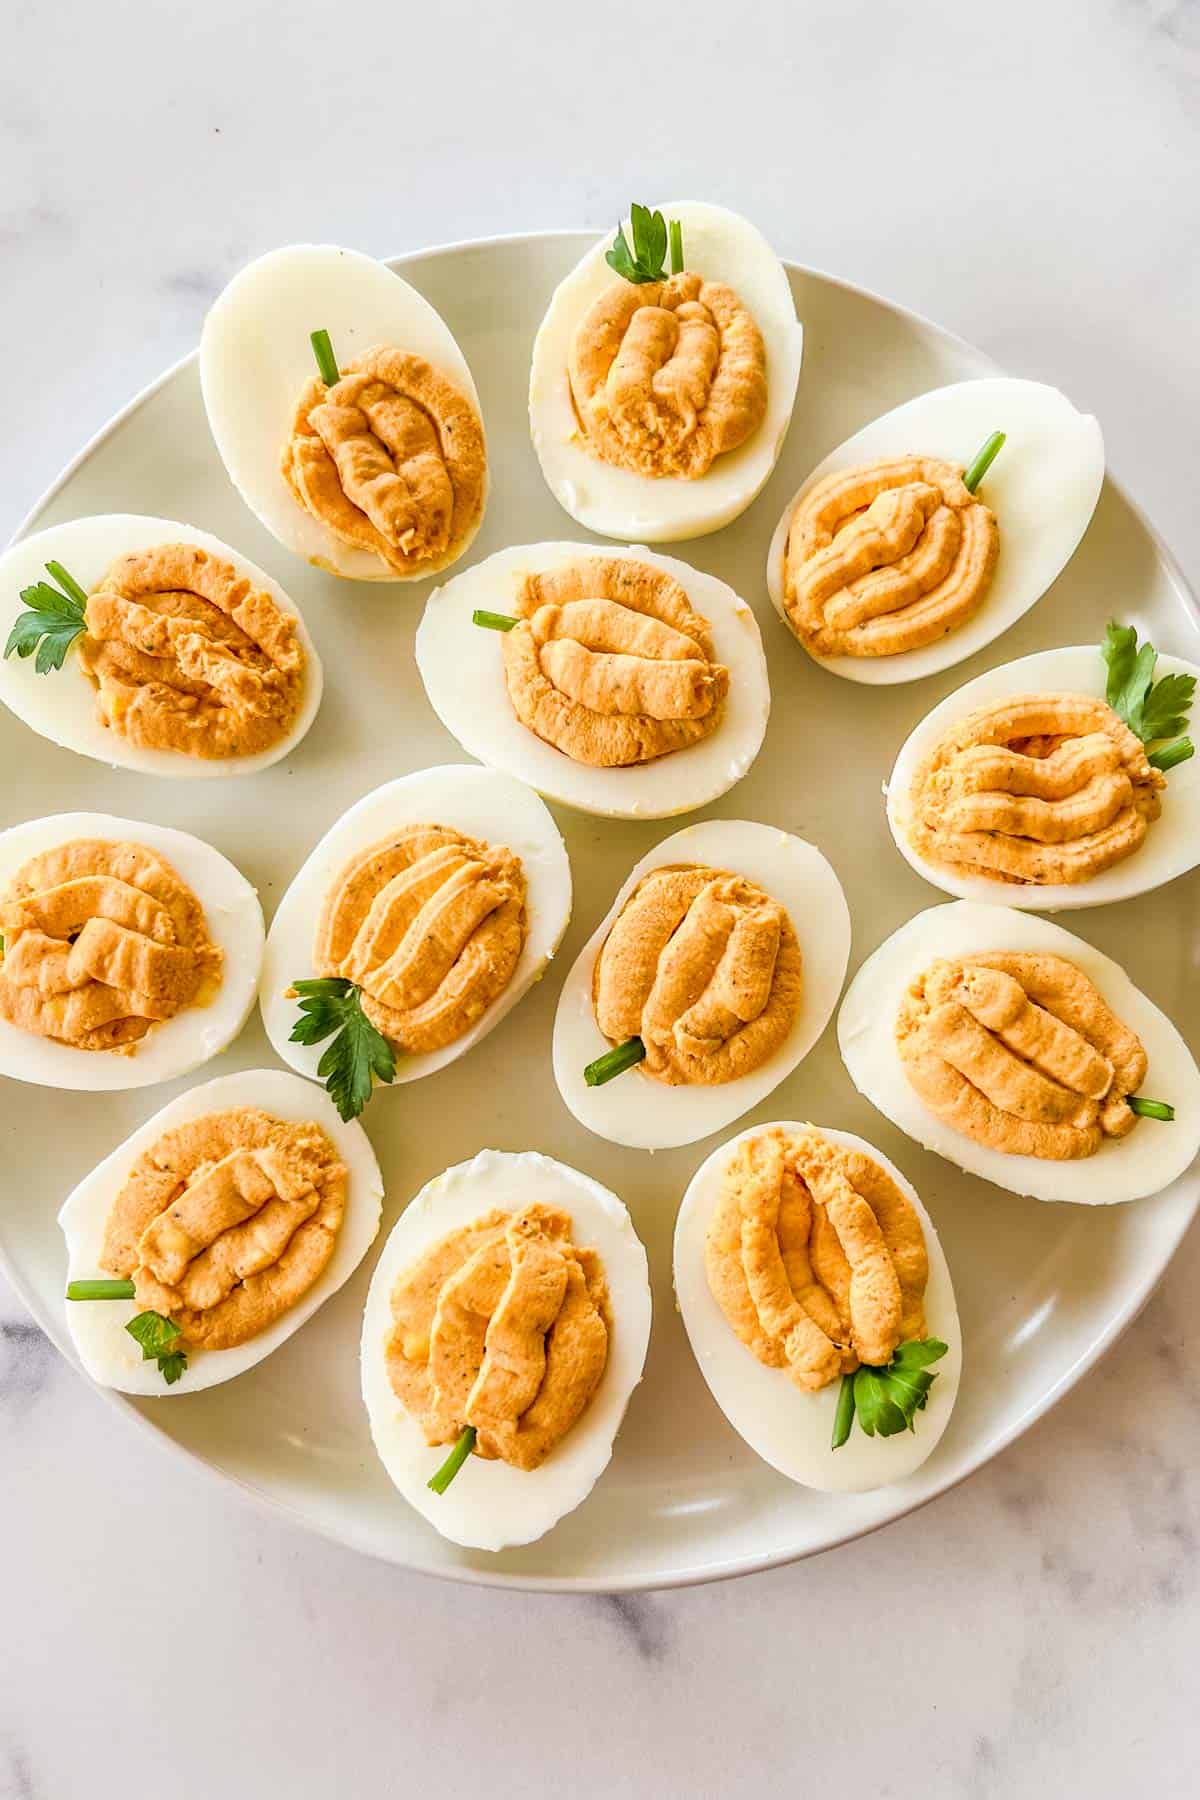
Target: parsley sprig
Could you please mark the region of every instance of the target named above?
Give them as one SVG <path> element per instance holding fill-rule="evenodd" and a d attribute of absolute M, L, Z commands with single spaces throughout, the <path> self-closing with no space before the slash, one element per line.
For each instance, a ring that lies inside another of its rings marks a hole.
<path fill-rule="evenodd" d="M 886 1437 L 914 1428 L 915 1413 L 924 1409 L 937 1372 L 928 1367 L 948 1352 L 948 1345 L 940 1339 L 909 1340 L 899 1346 L 886 1366 L 861 1366 L 854 1373 L 843 1376 L 834 1423 L 832 1449 L 841 1448 L 849 1438 L 855 1415 L 866 1435 Z"/>
<path fill-rule="evenodd" d="M 343 976 L 295 981 L 291 989 L 300 999 L 300 1015 L 288 1040 L 310 1046 L 332 1037 L 316 1068 L 344 1122 L 357 1117 L 370 1099 L 375 1079 L 388 1084 L 395 1079 L 395 1056 L 392 1046 L 362 1011 L 360 988 Z"/>
<path fill-rule="evenodd" d="M 181 1337 L 180 1328 L 169 1318 L 153 1310 L 144 1310 L 128 1322 L 124 1328 L 140 1346 L 144 1360 L 154 1360 L 168 1387 L 177 1382 L 188 1367 L 187 1353 L 177 1347 Z M 127 1300 L 134 1297 L 136 1287 L 131 1279 L 78 1279 L 67 1284 L 66 1297 L 71 1301 Z"/>
<path fill-rule="evenodd" d="M 6 658 L 16 655 L 23 659 L 35 654 L 34 670 L 43 675 L 61 668 L 71 644 L 85 630 L 87 593 L 60 563 L 51 560 L 44 567 L 58 587 L 44 580 L 20 590 L 20 597 L 28 610 L 18 615 L 11 629 L 4 652 Z"/>
<path fill-rule="evenodd" d="M 661 212 L 635 203 L 630 207 L 630 221 L 633 244 L 632 252 L 622 226 L 618 226 L 616 237 L 606 256 L 607 264 L 622 278 L 636 285 L 662 280 L 668 272 L 666 265 L 669 249 L 671 273 L 680 273 L 683 268 L 682 230 L 679 221 L 672 220 L 669 227 Z"/>
<path fill-rule="evenodd" d="M 177 1348 L 181 1335 L 179 1327 L 170 1319 L 152 1309 L 139 1314 L 126 1325 L 125 1329 L 141 1347 L 144 1360 L 156 1360 L 158 1368 L 168 1386 L 178 1381 L 188 1366 L 188 1358 L 185 1352 Z"/>
<path fill-rule="evenodd" d="M 1106 698 L 1109 705 L 1146 745 L 1159 745 L 1148 754 L 1150 764 L 1164 773 L 1194 756 L 1194 743 L 1184 734 L 1196 685 L 1195 676 L 1174 673 L 1153 681 L 1158 653 L 1149 640 L 1139 647 L 1136 628 L 1110 621 L 1108 625 L 1101 651 L 1108 668 Z"/>

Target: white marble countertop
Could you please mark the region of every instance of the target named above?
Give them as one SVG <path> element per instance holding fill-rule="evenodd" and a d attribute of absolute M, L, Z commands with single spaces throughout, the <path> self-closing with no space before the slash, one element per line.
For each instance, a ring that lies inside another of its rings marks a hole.
<path fill-rule="evenodd" d="M 896 297 L 979 342 L 1014 372 L 1052 379 L 1102 418 L 1113 466 L 1196 578 L 1200 573 L 1194 422 L 1200 411 L 1195 322 L 1200 290 L 1200 7 L 1191 0 L 1016 1 L 984 12 L 951 0 L 904 8 L 841 0 L 661 10 L 614 0 L 593 18 L 560 4 L 339 7 L 298 0 L 285 10 L 220 0 L 192 10 L 116 0 L 84 9 L 22 8 L 7 20 L 0 86 L 0 194 L 7 422 L 0 451 L 0 538 L 5 538 L 61 464 L 139 386 L 195 343 L 205 306 L 244 259 L 294 238 L 339 240 L 378 253 L 530 226 L 608 225 L 631 194 L 689 192 L 753 215 L 782 252 Z M 1200 1237 L 1193 1231 L 1156 1298 L 1101 1371 L 993 1465 L 925 1511 L 852 1548 L 753 1580 L 654 1597 L 570 1600 L 447 1587 L 375 1565 L 275 1523 L 98 1404 L 0 1284 L 0 1540 L 5 1546 L 0 1671 L 0 1795 L 6 1800 L 267 1794 L 321 1800 L 346 1784 L 378 1792 L 736 1795 L 783 1784 L 847 1796 L 1004 1796 L 1194 1792 L 1200 1729 L 1191 1689 L 1200 1598 L 1200 1351 L 1186 1337 L 1200 1275 Z"/>

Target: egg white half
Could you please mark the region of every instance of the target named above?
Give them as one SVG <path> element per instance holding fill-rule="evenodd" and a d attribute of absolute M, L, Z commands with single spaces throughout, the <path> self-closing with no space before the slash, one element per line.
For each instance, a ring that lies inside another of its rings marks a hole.
<path fill-rule="evenodd" d="M 188 1349 L 188 1367 L 177 1383 L 167 1386 L 154 1360 L 143 1361 L 139 1346 L 124 1328 L 139 1311 L 136 1301 L 64 1302 L 65 1315 L 76 1350 L 87 1374 L 100 1384 L 143 1397 L 178 1397 L 205 1389 L 244 1373 L 281 1345 L 349 1279 L 378 1234 L 383 1192 L 380 1170 L 366 1133 L 358 1122 L 343 1123 L 329 1099 L 311 1084 L 281 1070 L 244 1070 L 194 1087 L 168 1104 L 113 1151 L 73 1190 L 58 1215 L 68 1254 L 66 1281 L 98 1277 L 107 1217 L 137 1157 L 167 1130 L 214 1112 L 249 1105 L 291 1122 L 316 1122 L 330 1138 L 349 1175 L 346 1207 L 332 1256 L 318 1280 L 279 1320 L 243 1345 L 224 1350 Z"/>
<path fill-rule="evenodd" d="M 363 1395 L 376 1448 L 389 1476 L 406 1500 L 452 1543 L 493 1552 L 536 1540 L 585 1499 L 608 1463 L 630 1396 L 642 1377 L 651 1323 L 651 1298 L 646 1255 L 623 1202 L 595 1180 L 539 1152 L 510 1153 L 486 1149 L 435 1178 L 413 1199 L 388 1237 L 372 1278 L 364 1315 L 361 1349 Z M 574 1243 L 600 1252 L 609 1288 L 614 1318 L 606 1368 L 588 1408 L 538 1469 L 526 1471 L 471 1455 L 444 1494 L 432 1493 L 426 1483 L 448 1456 L 450 1445 L 428 1447 L 419 1424 L 403 1409 L 389 1381 L 384 1354 L 392 1326 L 389 1296 L 398 1278 L 435 1242 L 494 1208 L 512 1213 L 533 1202 L 564 1209 L 572 1218 Z"/>
<path fill-rule="evenodd" d="M 995 880 L 984 875 L 964 876 L 924 860 L 909 839 L 913 780 L 920 765 L 947 732 L 974 711 L 1012 696 L 1067 691 L 1105 699 L 1107 670 L 1098 645 L 1078 645 L 1037 653 L 988 671 L 955 691 L 928 714 L 902 746 L 886 786 L 887 818 L 898 848 L 914 869 L 933 885 L 958 898 L 1008 905 L 1029 911 L 1071 910 L 1107 904 L 1149 892 L 1200 864 L 1200 758 L 1194 758 L 1168 773 L 1160 818 L 1150 825 L 1143 843 L 1131 856 L 1082 883 L 1037 886 Z M 1200 680 L 1200 666 L 1160 654 L 1155 674 L 1189 674 Z"/>
<path fill-rule="evenodd" d="M 284 894 L 269 930 L 264 958 L 260 1000 L 263 1022 L 277 1054 L 301 1074 L 317 1081 L 317 1066 L 327 1044 L 308 1046 L 288 1041 L 299 1014 L 297 1002 L 285 994 L 292 982 L 313 977 L 313 948 L 317 923 L 328 889 L 355 855 L 386 838 L 392 831 L 417 823 L 439 824 L 510 849 L 521 858 L 527 884 L 527 936 L 508 986 L 468 1031 L 438 1051 L 397 1057 L 394 1086 L 422 1078 L 457 1059 L 493 1030 L 543 973 L 564 933 L 571 911 L 571 872 L 566 850 L 552 817 L 538 796 L 502 772 L 470 765 L 442 765 L 404 776 L 371 792 L 353 806 L 318 843 Z"/>
<path fill-rule="evenodd" d="M 533 443 L 549 487 L 565 510 L 583 526 L 605 536 L 653 543 L 702 536 L 722 528 L 746 509 L 772 473 L 791 419 L 803 350 L 803 337 L 785 268 L 760 232 L 745 219 L 721 207 L 691 201 L 662 204 L 660 211 L 681 224 L 686 269 L 733 287 L 755 318 L 766 347 L 768 392 L 767 413 L 756 431 L 740 448 L 718 457 L 707 473 L 695 481 L 647 477 L 606 464 L 582 446 L 569 383 L 568 358 L 575 331 L 593 302 L 618 278 L 604 260 L 616 233 L 608 231 L 555 289 L 534 342 L 529 399 Z M 623 222 L 627 240 L 632 243 L 628 218 Z"/>
<path fill-rule="evenodd" d="M 181 752 L 139 747 L 100 721 L 94 687 L 79 668 L 75 647 L 68 649 L 62 669 L 37 675 L 33 658 L 0 658 L 0 700 L 32 729 L 51 742 L 108 765 L 153 775 L 186 778 L 218 778 L 260 770 L 288 756 L 307 732 L 319 707 L 323 684 L 322 665 L 300 611 L 280 585 L 259 566 L 212 534 L 178 521 L 132 514 L 103 514 L 70 520 L 18 540 L 0 556 L 0 649 L 24 604 L 19 590 L 46 578 L 46 562 L 56 559 L 89 593 L 119 555 L 184 542 L 228 561 L 270 595 L 281 611 L 294 619 L 306 654 L 304 695 L 292 729 L 270 749 L 251 755 L 206 760 Z"/>
<path fill-rule="evenodd" d="M 1008 908 L 958 901 L 926 909 L 893 934 L 863 964 L 848 988 L 838 1019 L 839 1045 L 845 1066 L 859 1091 L 911 1138 L 968 1172 L 1014 1192 L 1047 1201 L 1106 1204 L 1137 1199 L 1161 1191 L 1187 1169 L 1200 1149 L 1200 1071 L 1179 1031 L 1114 961 L 1049 919 Z M 1143 1118 L 1125 1138 L 1106 1141 L 1093 1157 L 1063 1162 L 1005 1153 L 977 1143 L 930 1112 L 909 1082 L 895 1047 L 894 1024 L 904 990 L 935 960 L 998 951 L 1052 952 L 1078 965 L 1117 1015 L 1142 1041 L 1149 1063 L 1142 1093 L 1176 1107 L 1173 1124 Z"/>
<path fill-rule="evenodd" d="M 1099 498 L 1105 471 L 1103 438 L 1096 418 L 1079 413 L 1061 391 L 1042 383 L 1006 377 L 986 377 L 956 383 L 919 395 L 861 428 L 820 462 L 787 505 L 771 540 L 766 579 L 774 608 L 791 630 L 784 605 L 784 552 L 795 504 L 815 483 L 836 470 L 912 454 L 928 456 L 967 466 L 994 430 L 1006 431 L 1008 440 L 980 484 L 979 497 L 997 514 L 1001 551 L 990 586 L 977 614 L 929 646 L 888 656 L 813 658 L 832 673 L 867 685 L 889 685 L 923 678 L 960 662 L 986 646 L 1024 615 L 1045 593 L 1069 561 L 1084 534 Z"/>
<path fill-rule="evenodd" d="M 554 1024 L 553 1065 L 561 1096 L 573 1114 L 591 1131 L 620 1145 L 651 1150 L 685 1145 L 720 1130 L 766 1097 L 804 1058 L 824 1031 L 840 994 L 849 955 L 851 932 L 849 909 L 834 869 L 815 846 L 775 827 L 750 821 L 710 820 L 677 831 L 639 861 L 619 891 L 610 910 L 582 950 L 562 987 Z M 632 1068 L 599 1087 L 588 1087 L 583 1069 L 610 1047 L 595 1020 L 591 991 L 595 962 L 626 899 L 646 874 L 661 867 L 684 864 L 707 866 L 743 875 L 784 906 L 797 933 L 803 958 L 803 985 L 800 1012 L 784 1044 L 753 1072 L 719 1086 L 665 1085 Z"/>
<path fill-rule="evenodd" d="M 505 548 L 432 592 L 416 635 L 415 655 L 428 697 L 445 726 L 470 753 L 524 781 L 549 798 L 583 811 L 608 817 L 661 818 L 690 811 L 722 795 L 746 773 L 761 748 L 770 708 L 770 688 L 760 632 L 753 611 L 727 584 L 676 559 L 637 546 L 615 549 L 585 544 L 555 542 Z M 730 670 L 730 688 L 719 729 L 702 741 L 649 763 L 621 768 L 594 768 L 577 762 L 530 731 L 515 715 L 505 682 L 501 633 L 471 624 L 473 609 L 511 613 L 521 581 L 528 574 L 549 572 L 587 556 L 637 559 L 665 572 L 683 585 L 695 610 L 710 623 L 714 657 Z"/>
<path fill-rule="evenodd" d="M 114 1091 L 147 1086 L 181 1076 L 219 1054 L 240 1034 L 257 992 L 264 942 L 263 913 L 255 890 L 228 859 L 203 840 L 174 829 L 96 813 L 64 813 L 27 821 L 0 834 L 0 892 L 16 871 L 32 857 L 80 838 L 136 843 L 165 859 L 201 902 L 211 940 L 223 953 L 222 983 L 209 1004 L 189 1007 L 153 1027 L 131 1052 L 88 1051 L 28 1033 L 0 1017 L 0 1075 L 37 1085 L 71 1090 Z"/>
<path fill-rule="evenodd" d="M 479 412 L 478 394 L 465 357 L 441 316 L 415 288 L 379 261 L 361 253 L 327 245 L 299 244 L 278 249 L 251 262 L 230 281 L 207 315 L 200 343 L 200 370 L 204 401 L 214 439 L 230 478 L 247 505 L 281 543 L 316 566 L 350 579 L 393 581 L 422 579 L 465 553 L 469 538 L 440 563 L 431 562 L 413 575 L 401 575 L 369 551 L 341 542 L 298 503 L 281 473 L 280 458 L 300 396 L 317 371 L 309 334 L 326 329 L 341 369 L 370 348 L 385 344 L 423 357 L 470 397 Z"/>
<path fill-rule="evenodd" d="M 823 1127 L 816 1128 L 827 1141 L 868 1156 L 898 1184 L 921 1218 L 929 1261 L 929 1278 L 925 1297 L 927 1336 L 942 1339 L 949 1349 L 932 1368 L 936 1375 L 924 1409 L 915 1415 L 914 1428 L 891 1437 L 868 1437 L 856 1419 L 847 1443 L 834 1452 L 831 1440 L 841 1383 L 836 1381 L 816 1393 L 802 1392 L 782 1370 L 765 1367 L 735 1335 L 708 1286 L 704 1244 L 719 1201 L 724 1174 L 742 1140 L 776 1129 L 795 1133 L 813 1128 L 789 1121 L 751 1127 L 714 1150 L 691 1179 L 678 1214 L 674 1242 L 674 1280 L 677 1299 L 692 1349 L 710 1391 L 730 1423 L 757 1454 L 792 1481 L 826 1492 L 862 1492 L 900 1482 L 927 1460 L 946 1429 L 957 1396 L 962 1364 L 961 1330 L 949 1268 L 938 1235 L 917 1192 L 894 1164 L 872 1145 L 854 1135 Z"/>

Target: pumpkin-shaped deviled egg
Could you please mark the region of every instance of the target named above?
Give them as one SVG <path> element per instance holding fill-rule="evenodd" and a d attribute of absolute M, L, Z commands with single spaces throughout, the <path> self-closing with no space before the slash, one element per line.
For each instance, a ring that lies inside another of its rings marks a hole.
<path fill-rule="evenodd" d="M 266 254 L 235 275 L 208 313 L 201 340 L 200 371 L 208 420 L 230 478 L 252 511 L 281 543 L 319 568 L 354 580 L 420 580 L 463 555 L 482 521 L 488 482 L 486 442 L 474 380 L 453 334 L 434 308 L 404 279 L 368 256 L 332 246 L 294 245 Z"/>
<path fill-rule="evenodd" d="M 66 1315 L 75 1348 L 87 1373 L 100 1384 L 144 1397 L 197 1392 L 243 1373 L 280 1346 L 349 1279 L 378 1234 L 383 1189 L 378 1164 L 362 1126 L 341 1121 L 328 1098 L 308 1082 L 279 1070 L 246 1070 L 191 1088 L 131 1135 L 76 1187 L 58 1215 L 68 1252 Z"/>
<path fill-rule="evenodd" d="M 138 515 L 110 514 L 74 519 L 21 539 L 0 556 L 0 633 L 7 634 L 0 669 L 0 701 L 49 741 L 112 766 L 168 777 L 214 777 L 255 772 L 290 754 L 313 722 L 322 693 L 322 667 L 296 604 L 266 572 L 211 534 L 176 521 Z"/>
<path fill-rule="evenodd" d="M 766 580 L 775 609 L 809 654 L 829 671 L 852 681 L 884 685 L 915 680 L 951 666 L 986 646 L 1028 611 L 1061 573 L 1086 531 L 1101 492 L 1105 466 L 1100 425 L 1054 388 L 1028 380 L 989 377 L 964 381 L 917 396 L 862 428 L 822 460 L 785 509 L 770 545 Z"/>
<path fill-rule="evenodd" d="M 629 1147 L 656 1149 L 685 1145 L 719 1130 L 765 1098 L 804 1058 L 827 1026 L 840 993 L 850 949 L 850 914 L 836 873 L 816 847 L 775 827 L 748 821 L 710 820 L 675 833 L 638 862 L 565 979 L 554 1023 L 553 1062 L 560 1093 L 573 1114 L 596 1134 Z"/>
<path fill-rule="evenodd" d="M 255 889 L 226 858 L 208 844 L 182 831 L 103 814 L 68 813 L 27 821 L 0 834 L 0 1075 L 58 1089 L 109 1091 L 140 1087 L 175 1078 L 216 1056 L 239 1034 L 255 999 L 263 954 L 264 920 Z"/>
<path fill-rule="evenodd" d="M 642 547 L 613 549 L 570 542 L 507 548 L 454 578 L 431 594 L 416 639 L 416 658 L 430 701 L 445 725 L 469 751 L 566 805 L 605 816 L 658 818 L 692 810 L 715 799 L 743 776 L 761 747 L 771 703 L 767 669 L 757 622 L 749 606 L 721 580 Z"/>
<path fill-rule="evenodd" d="M 571 909 L 571 870 L 561 836 L 539 796 L 497 771 L 467 764 L 429 768 L 384 785 L 362 799 L 328 831 L 290 884 L 268 932 L 261 995 L 263 1021 L 277 1053 L 301 1074 L 326 1082 L 345 1118 L 362 1111 L 375 1081 L 408 1083 L 444 1067 L 486 1036 L 542 975 L 566 929 Z"/>
<path fill-rule="evenodd" d="M 961 1333 L 949 1267 L 928 1213 L 905 1176 L 874 1147 L 849 1133 L 793 1122 L 755 1126 L 715 1150 L 692 1178 L 677 1217 L 674 1253 L 675 1292 L 692 1349 L 717 1405 L 752 1449 L 791 1480 L 823 1491 L 863 1491 L 909 1477 L 932 1453 L 946 1428 L 958 1390 L 962 1358 Z"/>
<path fill-rule="evenodd" d="M 384 1246 L 369 1290 L 362 1331 L 362 1388 L 374 1442 L 388 1474 L 406 1500 L 453 1543 L 491 1551 L 535 1541 L 584 1500 L 607 1465 L 630 1395 L 641 1378 L 650 1332 L 651 1300 L 646 1256 L 622 1201 L 591 1178 L 540 1153 L 484 1151 L 433 1179 L 407 1207 Z"/>
<path fill-rule="evenodd" d="M 845 1067 L 859 1090 L 908 1135 L 971 1174 L 1036 1199 L 1102 1205 L 1157 1194 L 1188 1169 L 1200 1148 L 1200 1070 L 1178 1030 L 1116 963 L 1089 944 L 1043 917 L 1006 908 L 961 901 L 928 909 L 899 929 L 867 959 L 847 990 L 837 1025 Z"/>
<path fill-rule="evenodd" d="M 1101 905 L 1146 893 L 1193 868 L 1200 859 L 1200 764 L 1185 733 L 1200 667 L 1138 645 L 1136 629 L 1112 622 L 1102 645 L 1072 646 L 1041 652 L 992 670 L 956 690 L 918 725 L 900 751 L 887 785 L 887 815 L 897 846 L 919 874 L 954 897 L 1046 911 Z"/>
<path fill-rule="evenodd" d="M 594 245 L 554 291 L 534 344 L 529 401 L 533 442 L 548 484 L 563 508 L 584 527 L 611 538 L 650 543 L 697 537 L 720 529 L 748 508 L 774 468 L 791 418 L 804 344 L 786 270 L 759 231 L 746 220 L 716 205 L 685 201 L 654 210 L 635 205 L 626 223 Z"/>

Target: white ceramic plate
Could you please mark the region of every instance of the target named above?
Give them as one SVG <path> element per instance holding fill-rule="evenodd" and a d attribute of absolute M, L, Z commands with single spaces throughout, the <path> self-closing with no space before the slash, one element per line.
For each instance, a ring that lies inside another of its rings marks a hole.
<path fill-rule="evenodd" d="M 374 1258 L 283 1348 L 235 1383 L 169 1405 L 113 1399 L 170 1442 L 310 1529 L 411 1568 L 492 1584 L 615 1591 L 711 1579 L 798 1558 L 870 1530 L 943 1491 L 998 1451 L 1077 1381 L 1141 1308 L 1197 1206 L 1195 1174 L 1152 1200 L 1111 1208 L 1054 1207 L 1004 1194 L 918 1149 L 857 1095 L 840 1064 L 832 1026 L 798 1070 L 748 1118 L 810 1117 L 875 1142 L 919 1188 L 955 1273 L 967 1370 L 953 1419 L 934 1456 L 903 1486 L 839 1498 L 798 1490 L 754 1456 L 722 1418 L 695 1365 L 671 1297 L 674 1204 L 717 1139 L 654 1155 L 607 1145 L 574 1121 L 558 1098 L 551 1071 L 551 1029 L 560 981 L 632 864 L 672 826 L 599 820 L 558 811 L 575 874 L 575 915 L 555 966 L 496 1032 L 438 1076 L 380 1100 L 364 1117 L 387 1183 L 383 1233 L 427 1179 L 482 1147 L 537 1148 L 592 1175 L 624 1198 L 649 1252 L 656 1312 L 646 1377 L 634 1396 L 612 1462 L 587 1502 L 539 1543 L 495 1556 L 454 1549 L 402 1502 L 374 1454 L 358 1389 L 359 1321 Z M 913 315 L 812 272 L 790 271 L 811 350 L 781 464 L 748 513 L 720 534 L 678 546 L 678 554 L 726 580 L 758 610 L 776 696 L 763 753 L 742 783 L 703 815 L 767 819 L 817 843 L 835 862 L 853 912 L 855 965 L 932 895 L 893 847 L 880 788 L 906 735 L 933 704 L 984 668 L 1041 649 L 1097 638 L 1113 608 L 1151 632 L 1161 650 L 1200 661 L 1196 615 L 1178 570 L 1130 501 L 1109 481 L 1081 550 L 1041 604 L 980 656 L 926 681 L 881 690 L 844 683 L 813 665 L 773 614 L 762 583 L 767 541 L 785 501 L 820 457 L 862 423 L 920 390 L 993 370 L 982 354 Z M 409 770 L 462 757 L 427 705 L 411 651 L 428 584 L 354 588 L 306 567 L 267 536 L 228 484 L 205 425 L 195 359 L 188 359 L 132 404 L 70 467 L 25 528 L 91 511 L 135 510 L 189 520 L 217 533 L 275 574 L 302 607 L 326 666 L 325 700 L 309 735 L 289 759 L 233 782 L 159 784 L 101 767 L 40 740 L 5 711 L 0 716 L 0 758 L 23 777 L 6 791 L 1 822 L 81 807 L 172 824 L 213 842 L 258 885 L 268 916 L 315 841 L 362 793 Z M 448 319 L 477 376 L 493 463 L 492 503 L 468 561 L 512 543 L 578 535 L 545 487 L 530 443 L 526 410 L 529 347 L 546 297 L 593 238 L 566 232 L 427 251 L 396 264 Z M 0 1144 L 7 1168 L 0 1245 L 17 1290 L 66 1355 L 63 1243 L 54 1219 L 63 1196 L 116 1143 L 187 1084 L 140 1093 L 66 1096 L 6 1082 L 0 1092 Z M 1081 915 L 1080 933 L 1117 959 L 1200 1047 L 1200 964 L 1195 941 L 1200 873 L 1132 902 Z M 273 1062 L 257 1019 L 203 1078 Z"/>

